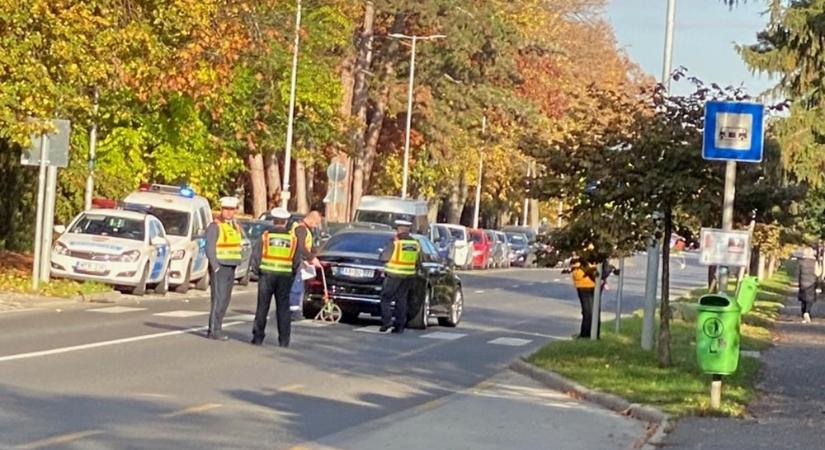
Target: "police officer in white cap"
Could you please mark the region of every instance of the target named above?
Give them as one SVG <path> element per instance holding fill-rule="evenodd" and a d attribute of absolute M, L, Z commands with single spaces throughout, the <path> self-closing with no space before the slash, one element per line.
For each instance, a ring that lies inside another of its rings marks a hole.
<path fill-rule="evenodd" d="M 224 197 L 220 199 L 221 213 L 206 229 L 206 253 L 210 268 L 210 277 L 211 297 L 208 338 L 224 341 L 228 340 L 228 336 L 222 332 L 222 323 L 230 302 L 235 279 L 235 269 L 241 262 L 242 233 L 240 227 L 233 219 L 239 203 L 238 199 L 234 197 Z"/>
<path fill-rule="evenodd" d="M 420 263 L 420 246 L 417 240 L 410 235 L 412 223 L 406 220 L 396 220 L 397 234 L 393 240 L 386 246 L 381 255 L 381 261 L 385 261 L 385 277 L 382 290 L 381 301 L 381 307 L 382 325 L 379 331 L 383 333 L 388 332 L 392 324 L 392 333 L 403 333 L 407 322 L 407 309 L 408 299 L 414 287 L 416 273 Z"/>
<path fill-rule="evenodd" d="M 257 305 L 251 341 L 252 345 L 259 345 L 263 343 L 268 316 L 273 295 L 275 298 L 276 318 L 278 333 L 278 342 L 281 347 L 289 347 L 291 331 L 291 316 L 289 300 L 289 296 L 294 277 L 301 275 L 295 273 L 293 261 L 296 255 L 297 245 L 296 236 L 287 229 L 287 224 L 291 214 L 285 208 L 274 208 L 270 213 L 273 218 L 274 229 L 264 232 L 260 241 L 256 242 L 252 254 L 250 265 L 250 269 L 258 275 L 258 290 Z"/>

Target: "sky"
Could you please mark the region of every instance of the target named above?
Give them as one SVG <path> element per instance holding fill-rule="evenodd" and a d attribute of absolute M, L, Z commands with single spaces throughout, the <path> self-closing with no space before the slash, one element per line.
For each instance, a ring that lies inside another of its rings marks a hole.
<path fill-rule="evenodd" d="M 750 44 L 756 41 L 756 33 L 764 28 L 767 21 L 765 0 L 750 0 L 731 10 L 722 4 L 721 0 L 676 0 L 676 14 L 673 55 L 673 67 L 686 66 L 689 76 L 696 76 L 707 83 L 715 82 L 721 85 L 743 85 L 749 94 L 758 95 L 774 84 L 766 75 L 751 74 L 734 48 L 734 44 Z M 644 71 L 660 80 L 662 71 L 667 0 L 608 0 L 607 17 L 614 29 L 619 46 L 629 54 L 630 58 L 641 66 Z M 682 82 L 673 85 L 674 93 L 685 94 L 693 91 L 689 84 Z"/>

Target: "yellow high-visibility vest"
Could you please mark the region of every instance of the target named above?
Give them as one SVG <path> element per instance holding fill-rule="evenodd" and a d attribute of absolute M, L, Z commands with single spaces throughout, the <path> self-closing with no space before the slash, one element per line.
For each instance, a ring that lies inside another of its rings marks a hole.
<path fill-rule="evenodd" d="M 304 225 L 307 230 L 307 233 L 305 239 L 305 245 L 308 250 L 312 249 L 314 242 L 311 229 L 307 227 L 301 222 L 294 222 L 291 228 L 290 233 L 297 238 L 296 231 L 299 226 Z"/>
<path fill-rule="evenodd" d="M 288 274 L 292 273 L 293 267 L 293 260 L 296 249 L 296 240 L 294 235 L 290 233 L 276 233 L 267 231 L 262 236 L 262 255 L 260 269 L 266 272 L 281 274 Z"/>
<path fill-rule="evenodd" d="M 224 222 L 217 222 L 219 229 L 219 236 L 216 245 L 216 255 L 219 262 L 223 265 L 239 265 L 242 259 L 241 252 L 242 234 L 239 226 Z"/>
<path fill-rule="evenodd" d="M 416 272 L 416 264 L 420 248 L 419 243 L 413 239 L 398 239 L 393 242 L 393 252 L 391 257 L 385 268 L 386 273 L 402 277 L 414 276 Z"/>

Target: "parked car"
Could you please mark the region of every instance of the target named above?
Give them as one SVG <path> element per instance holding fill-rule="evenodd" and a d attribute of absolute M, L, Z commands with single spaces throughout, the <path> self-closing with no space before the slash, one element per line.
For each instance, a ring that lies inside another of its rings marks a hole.
<path fill-rule="evenodd" d="M 135 295 L 143 295 L 149 287 L 159 294 L 166 294 L 170 284 L 170 261 L 171 245 L 161 221 L 152 215 L 141 212 L 111 209 L 93 209 L 79 214 L 67 227 L 57 225 L 54 230 L 61 234 L 53 246 L 51 258 L 51 274 L 56 277 L 78 280 L 96 281 L 131 291 Z"/>
<path fill-rule="evenodd" d="M 469 269 L 472 264 L 472 254 L 470 238 L 467 228 L 461 225 L 451 224 L 436 224 L 446 228 L 450 233 L 454 241 L 453 243 L 454 251 L 454 262 L 456 266 L 465 269 Z"/>
<path fill-rule="evenodd" d="M 439 254 L 444 260 L 455 261 L 455 240 L 447 227 L 442 225 L 434 224 L 430 226 L 429 236 L 430 240 L 434 243 Z"/>
<path fill-rule="evenodd" d="M 527 238 L 530 245 L 536 244 L 537 240 L 537 232 L 533 228 L 524 226 L 506 226 L 501 228 L 501 231 L 507 233 L 520 233 L 524 234 Z"/>
<path fill-rule="evenodd" d="M 394 222 L 399 219 L 410 221 L 413 225 L 411 230 L 415 233 L 427 234 L 429 225 L 428 217 L 429 207 L 425 200 L 402 199 L 398 197 L 380 196 L 363 196 L 355 213 L 354 220 L 358 222 L 368 222 L 385 224 L 394 228 Z"/>
<path fill-rule="evenodd" d="M 485 230 L 479 229 L 472 229 L 470 232 L 471 240 L 473 244 L 472 257 L 472 267 L 475 269 L 485 269 L 489 268 L 491 261 L 491 255 L 494 242 L 490 240 Z"/>
<path fill-rule="evenodd" d="M 142 184 L 137 191 L 130 194 L 124 199 L 124 204 L 151 208 L 151 213 L 163 223 L 167 236 L 171 243 L 171 260 L 170 285 L 176 292 L 186 293 L 194 282 L 195 289 L 204 290 L 208 287 L 208 261 L 206 257 L 205 229 L 213 220 L 209 203 L 205 198 L 197 195 L 191 188 L 157 184 Z"/>
<path fill-rule="evenodd" d="M 495 268 L 502 268 L 509 267 L 509 246 L 507 245 L 506 238 L 503 233 L 493 230 L 486 230 L 488 237 L 492 242 L 491 246 L 490 267 Z"/>
<path fill-rule="evenodd" d="M 523 233 L 511 232 L 507 232 L 506 235 L 510 248 L 509 258 L 511 266 L 524 267 L 533 267 L 535 263 L 535 255 L 532 248 L 529 243 L 527 237 Z"/>
<path fill-rule="evenodd" d="M 344 230 L 332 237 L 321 251 L 319 257 L 326 279 L 329 295 L 342 309 L 343 320 L 352 322 L 362 313 L 380 317 L 380 301 L 384 276 L 384 264 L 380 260 L 380 254 L 395 236 L 394 232 L 366 230 Z M 456 327 L 460 321 L 463 313 L 464 301 L 461 280 L 447 261 L 440 257 L 434 245 L 426 236 L 413 235 L 421 245 L 422 265 L 415 278 L 416 285 L 411 294 L 408 305 L 408 327 L 422 329 L 429 326 L 429 318 L 436 318 L 441 326 Z M 323 282 L 320 274 L 314 279 L 308 280 L 303 305 L 303 315 L 308 318 L 314 317 L 323 305 Z"/>

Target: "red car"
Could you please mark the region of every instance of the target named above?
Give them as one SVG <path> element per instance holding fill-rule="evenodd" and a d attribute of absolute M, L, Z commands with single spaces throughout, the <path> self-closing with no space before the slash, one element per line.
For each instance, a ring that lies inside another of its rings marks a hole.
<path fill-rule="evenodd" d="M 478 229 L 472 229 L 470 232 L 470 237 L 473 245 L 472 252 L 472 265 L 474 269 L 487 269 L 490 265 L 490 255 L 493 244 L 488 237 L 484 230 Z"/>

